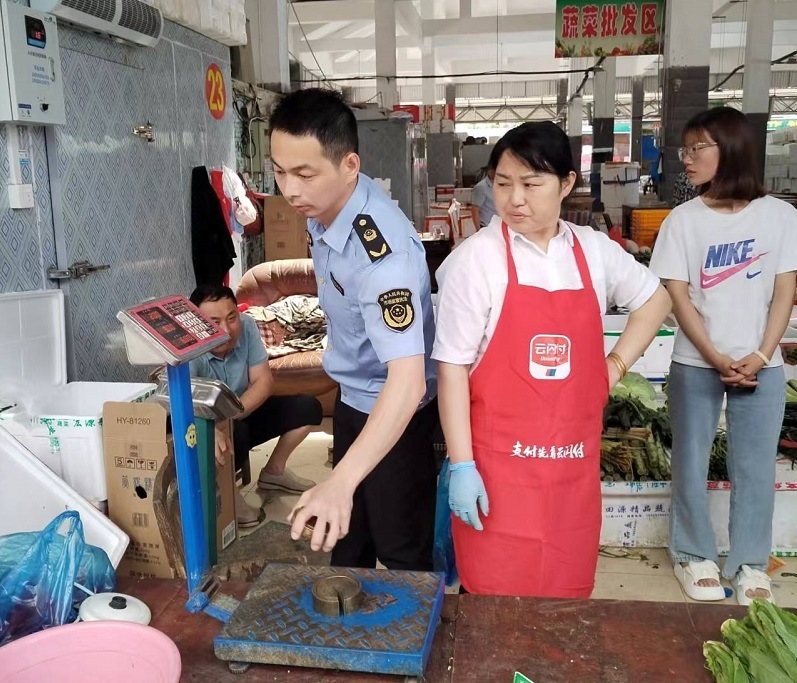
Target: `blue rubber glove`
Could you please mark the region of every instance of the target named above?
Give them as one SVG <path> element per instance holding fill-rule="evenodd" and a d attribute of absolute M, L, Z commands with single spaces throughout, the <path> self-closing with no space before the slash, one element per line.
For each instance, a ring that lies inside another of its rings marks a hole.
<path fill-rule="evenodd" d="M 487 493 L 481 476 L 477 470 L 474 460 L 458 463 L 452 463 L 449 469 L 450 473 L 449 490 L 449 506 L 452 512 L 462 521 L 479 531 L 484 530 L 477 510 L 477 501 L 483 515 L 487 516 L 489 512 L 489 503 Z"/>

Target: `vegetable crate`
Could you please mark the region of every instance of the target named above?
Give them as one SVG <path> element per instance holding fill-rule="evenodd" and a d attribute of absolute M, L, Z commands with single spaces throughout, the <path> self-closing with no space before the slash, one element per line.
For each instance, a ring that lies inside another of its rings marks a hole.
<path fill-rule="evenodd" d="M 602 482 L 603 518 L 600 541 L 601 545 L 613 547 L 664 547 L 668 546 L 671 486 L 669 481 L 650 482 Z M 775 506 L 773 522 L 773 555 L 797 556 L 797 524 L 793 523 L 797 515 L 797 470 L 792 470 L 789 462 L 777 462 Z M 731 488 L 729 482 L 708 482 L 707 486 L 712 524 L 720 554 L 726 554 L 729 548 L 728 519 Z"/>
<path fill-rule="evenodd" d="M 673 351 L 676 329 L 663 324 L 656 337 L 640 358 L 629 370 L 641 374 L 649 379 L 662 380 L 668 375 Z M 606 354 L 611 352 L 625 328 L 629 318 L 627 315 L 618 314 L 603 316 L 604 348 Z"/>

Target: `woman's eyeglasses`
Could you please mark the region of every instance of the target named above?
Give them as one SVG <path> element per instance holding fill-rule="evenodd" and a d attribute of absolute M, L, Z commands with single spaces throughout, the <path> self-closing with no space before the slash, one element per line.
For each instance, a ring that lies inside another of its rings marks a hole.
<path fill-rule="evenodd" d="M 715 146 L 719 143 L 699 143 L 689 147 L 680 147 L 678 150 L 678 156 L 680 161 L 682 162 L 689 158 L 694 160 L 699 151 L 706 148 Z"/>

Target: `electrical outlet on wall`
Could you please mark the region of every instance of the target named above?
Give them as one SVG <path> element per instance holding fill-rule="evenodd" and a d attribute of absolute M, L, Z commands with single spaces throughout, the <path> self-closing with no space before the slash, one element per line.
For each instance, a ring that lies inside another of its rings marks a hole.
<path fill-rule="evenodd" d="M 29 209 L 34 207 L 34 201 L 33 186 L 30 184 L 21 184 L 19 185 L 8 185 L 9 205 L 11 209 Z"/>

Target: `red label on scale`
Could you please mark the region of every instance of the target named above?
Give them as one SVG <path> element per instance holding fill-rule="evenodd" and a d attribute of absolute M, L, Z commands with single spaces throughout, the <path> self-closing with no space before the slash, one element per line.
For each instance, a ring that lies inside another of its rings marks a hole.
<path fill-rule="evenodd" d="M 208 345 L 212 348 L 228 339 L 228 335 L 205 317 L 189 300 L 182 296 L 174 296 L 145 303 L 127 310 L 128 314 L 166 349 L 179 358 L 193 353 L 196 347 Z"/>

